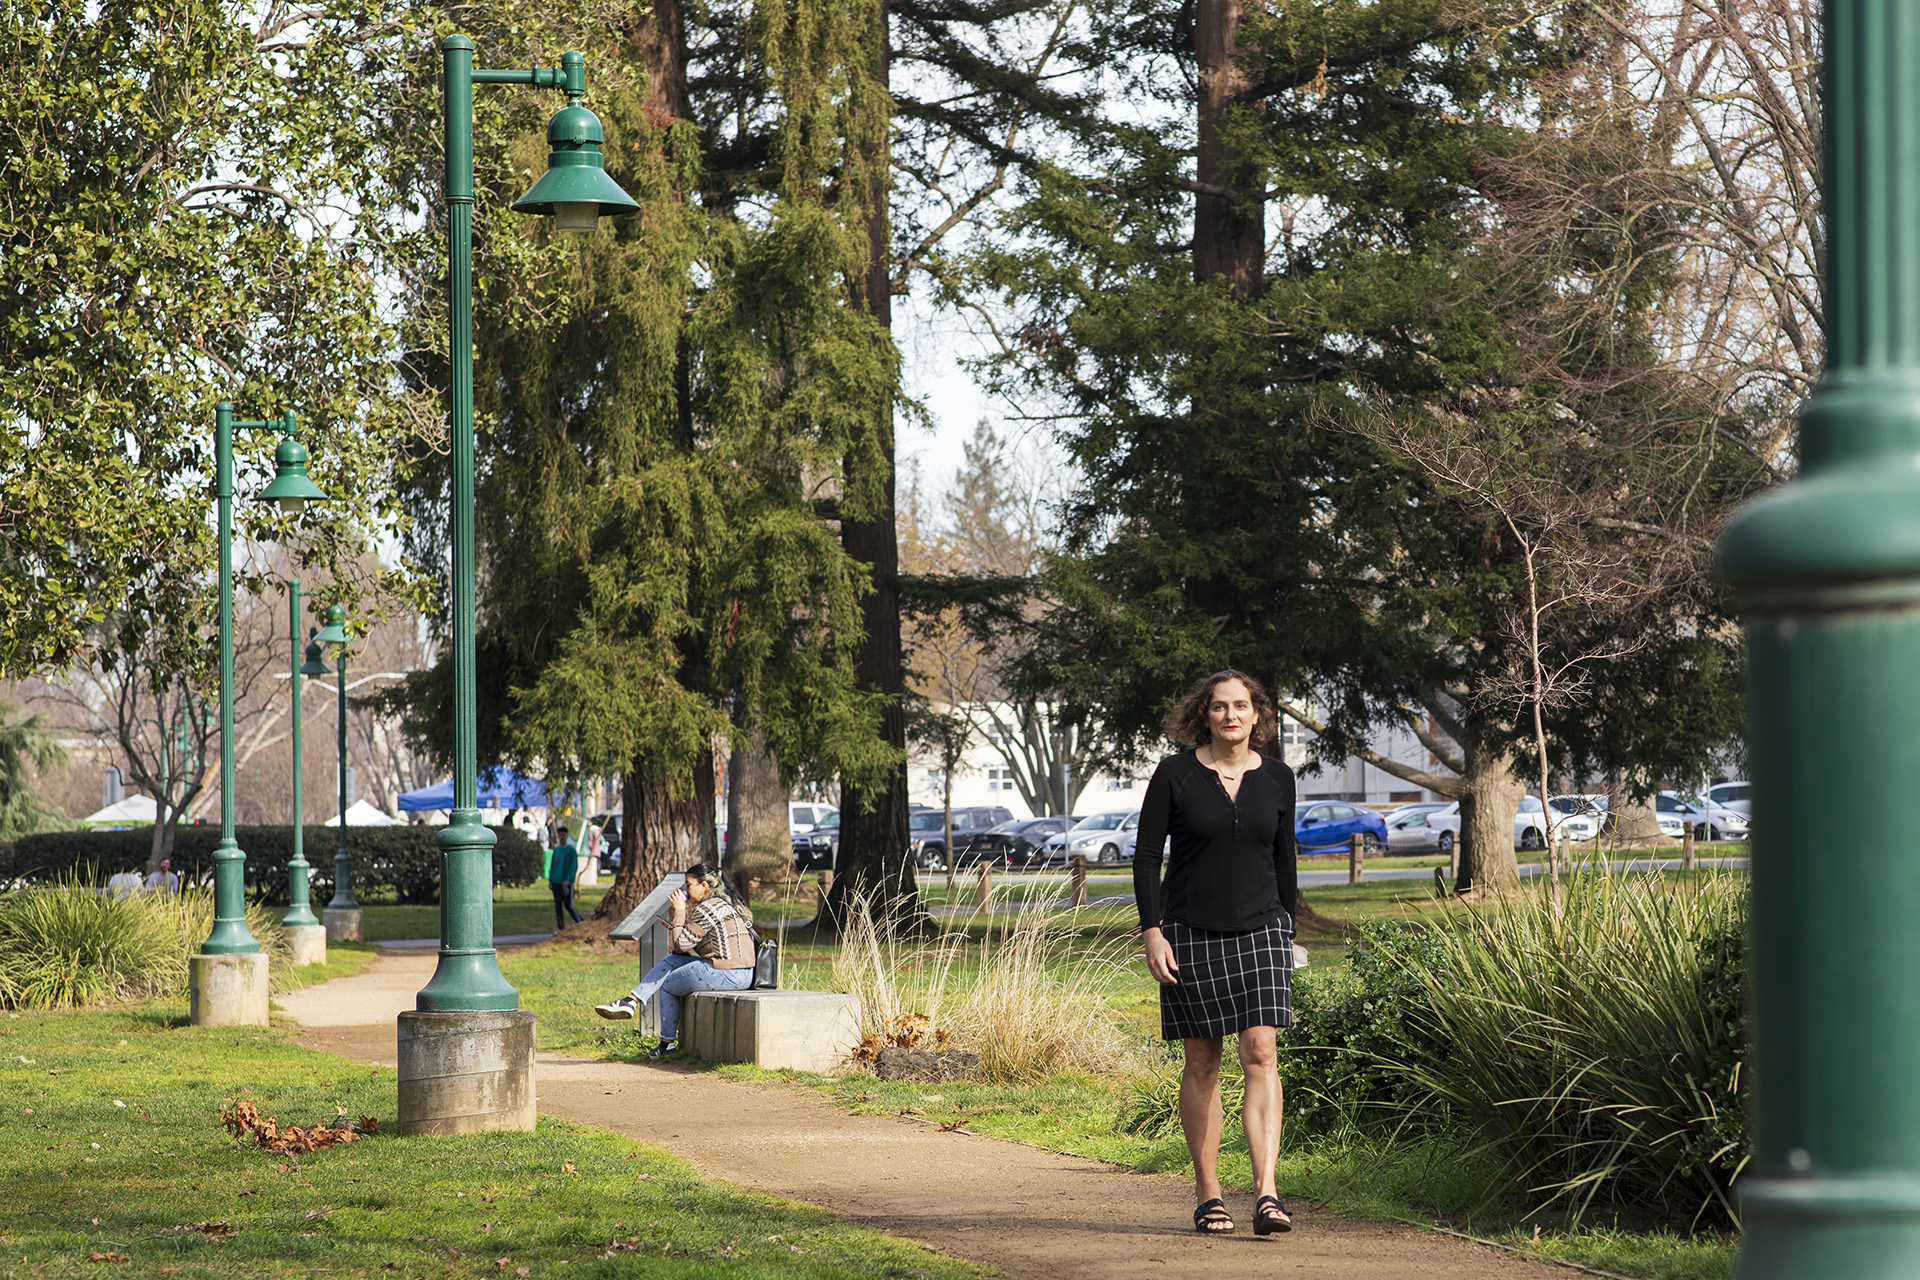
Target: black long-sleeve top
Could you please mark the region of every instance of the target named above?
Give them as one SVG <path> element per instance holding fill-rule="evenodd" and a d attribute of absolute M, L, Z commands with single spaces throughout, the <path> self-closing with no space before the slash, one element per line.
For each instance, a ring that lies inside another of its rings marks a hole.
<path fill-rule="evenodd" d="M 1190 750 L 1162 759 L 1147 786 L 1137 833 L 1134 862 L 1135 895 L 1143 931 L 1169 917 L 1196 928 L 1222 932 L 1250 932 L 1274 922 L 1281 908 L 1291 916 L 1297 906 L 1297 868 L 1294 835 L 1295 777 L 1284 761 L 1261 753 L 1259 766 L 1243 773 L 1236 798 L 1229 799 L 1222 780 Z M 1163 885 L 1159 852 L 1169 836 L 1172 847 Z"/>

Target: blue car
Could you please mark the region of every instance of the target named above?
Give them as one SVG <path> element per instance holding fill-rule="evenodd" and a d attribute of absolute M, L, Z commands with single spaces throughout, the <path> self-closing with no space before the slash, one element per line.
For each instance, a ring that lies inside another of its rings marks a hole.
<path fill-rule="evenodd" d="M 1316 801 L 1297 805 L 1295 823 L 1296 842 L 1301 853 L 1343 850 L 1349 848 L 1349 838 L 1357 833 L 1361 838 L 1363 850 L 1370 855 L 1383 852 L 1387 845 L 1387 829 L 1384 817 L 1378 812 L 1347 803 Z"/>

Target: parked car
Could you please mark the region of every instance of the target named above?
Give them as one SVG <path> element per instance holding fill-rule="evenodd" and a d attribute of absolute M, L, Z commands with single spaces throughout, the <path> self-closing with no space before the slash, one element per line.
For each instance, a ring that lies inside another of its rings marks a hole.
<path fill-rule="evenodd" d="M 1047 838 L 1042 847 L 1044 859 L 1049 865 L 1056 862 L 1065 863 L 1077 856 L 1084 856 L 1091 862 L 1110 864 L 1120 861 L 1122 849 L 1130 844 L 1126 837 L 1137 828 L 1140 816 L 1138 810 L 1112 810 L 1089 816 L 1064 833 Z"/>
<path fill-rule="evenodd" d="M 788 802 L 790 833 L 796 835 L 812 831 L 817 828 L 831 825 L 837 827 L 839 810 L 836 806 L 822 803 L 802 802 Z M 833 819 L 832 823 L 827 822 L 830 815 Z"/>
<path fill-rule="evenodd" d="M 832 869 L 836 862 L 840 830 L 840 811 L 829 806 L 820 806 L 826 811 L 819 815 L 819 821 L 806 831 L 793 834 L 792 839 L 796 870 L 803 872 Z"/>
<path fill-rule="evenodd" d="M 1006 820 L 984 832 L 956 856 L 956 866 L 967 866 L 981 863 L 1009 867 L 1030 865 L 1041 858 L 1041 847 L 1047 838 L 1065 832 L 1077 817 L 1052 815 L 1035 818 Z"/>
<path fill-rule="evenodd" d="M 910 815 L 910 856 L 921 869 L 945 869 L 947 862 L 946 833 L 947 817 L 945 809 L 925 809 Z M 1000 806 L 970 806 L 953 809 L 951 821 L 954 848 L 963 859 L 975 841 L 990 829 L 1012 818 L 1011 810 Z"/>
<path fill-rule="evenodd" d="M 1556 836 L 1563 831 L 1574 841 L 1590 841 L 1603 832 L 1611 829 L 1610 797 L 1605 793 L 1569 793 L 1549 797 L 1548 804 L 1554 811 L 1554 824 Z"/>
<path fill-rule="evenodd" d="M 1387 842 L 1390 853 L 1415 853 L 1427 851 L 1435 847 L 1435 831 L 1424 822 L 1426 815 L 1446 807 L 1446 802 L 1423 802 L 1403 805 L 1386 813 L 1384 817 L 1387 828 Z"/>
<path fill-rule="evenodd" d="M 1715 784 L 1708 789 L 1707 798 L 1711 803 L 1751 819 L 1750 783 L 1744 780 L 1731 780 Z"/>
<path fill-rule="evenodd" d="M 1347 848 L 1351 835 L 1360 834 L 1365 852 L 1382 852 L 1388 845 L 1388 832 L 1384 818 L 1376 811 L 1345 803 L 1320 801 L 1299 806 L 1296 811 L 1295 826 L 1296 844 L 1302 852 L 1323 851 L 1336 848 Z"/>
<path fill-rule="evenodd" d="M 1673 791 L 1662 791 L 1655 798 L 1656 816 L 1669 815 L 1678 819 L 1683 826 L 1692 826 L 1697 837 L 1708 840 L 1740 840 L 1748 837 L 1748 815 L 1698 796 L 1682 795 Z"/>
<path fill-rule="evenodd" d="M 1527 795 L 1521 799 L 1514 821 L 1514 844 L 1517 849 L 1536 850 L 1545 848 L 1548 830 L 1545 810 L 1537 796 Z M 1458 839 L 1460 828 L 1460 805 L 1457 801 L 1427 815 L 1426 821 L 1435 833 L 1435 844 L 1441 853 L 1449 855 Z M 1562 817 L 1557 814 L 1554 823 L 1556 836 L 1563 830 L 1574 840 L 1591 840 L 1600 827 L 1598 821 L 1591 816 L 1576 813 Z"/>

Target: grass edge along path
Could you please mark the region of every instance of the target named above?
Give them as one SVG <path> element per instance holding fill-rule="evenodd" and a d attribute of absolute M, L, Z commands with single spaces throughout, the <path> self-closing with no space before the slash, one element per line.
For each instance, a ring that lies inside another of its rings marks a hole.
<path fill-rule="evenodd" d="M 151 1004 L 75 1013 L 12 1011 L 0 1020 L 0 1183 L 10 1187 L 5 1225 L 0 1227 L 0 1276 L 99 1276 L 104 1264 L 127 1263 L 127 1274 L 209 1277 L 339 1274 L 727 1277 L 900 1277 L 969 1280 L 984 1269 L 843 1221 L 824 1211 L 701 1178 L 680 1157 L 607 1131 L 542 1117 L 536 1132 L 400 1140 L 393 1127 L 394 1072 L 300 1048 L 283 1028 L 194 1028 L 179 1004 Z M 244 1098 L 285 1124 L 314 1125 L 371 1114 L 381 1125 L 372 1137 L 303 1155 L 278 1154 L 235 1142 L 220 1125 L 220 1113 Z"/>

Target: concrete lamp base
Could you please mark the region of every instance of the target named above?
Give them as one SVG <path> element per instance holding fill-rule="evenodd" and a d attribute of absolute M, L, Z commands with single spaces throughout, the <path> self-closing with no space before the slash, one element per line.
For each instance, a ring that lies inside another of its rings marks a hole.
<path fill-rule="evenodd" d="M 324 925 L 289 925 L 282 927 L 289 951 L 289 964 L 295 967 L 326 963 L 328 931 Z"/>
<path fill-rule="evenodd" d="M 344 909 L 326 908 L 322 914 L 326 940 L 332 942 L 361 942 L 365 940 L 363 911 L 358 908 Z"/>
<path fill-rule="evenodd" d="M 535 1128 L 536 1108 L 533 1067 L 535 1015 L 529 1011 L 403 1012 L 398 1017 L 398 1130 L 404 1136 L 448 1136 L 490 1131 L 531 1131 Z"/>
<path fill-rule="evenodd" d="M 189 957 L 190 997 L 190 1023 L 199 1026 L 264 1026 L 269 1024 L 269 961 L 264 953 L 244 954 L 197 954 Z"/>

